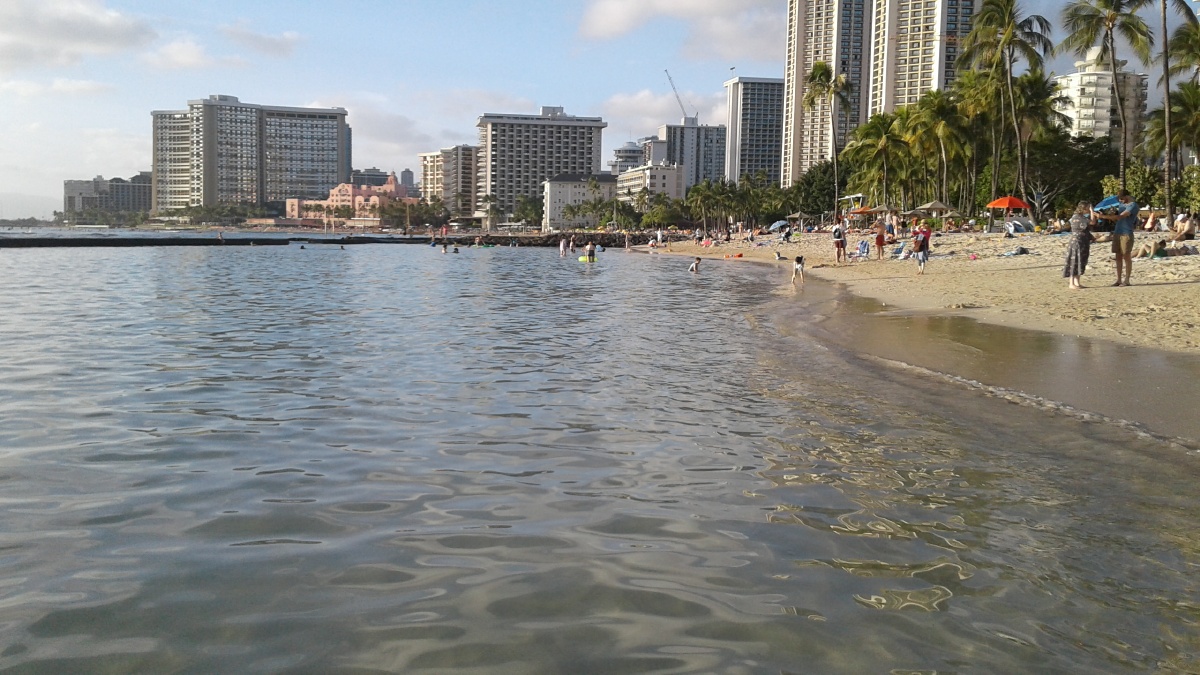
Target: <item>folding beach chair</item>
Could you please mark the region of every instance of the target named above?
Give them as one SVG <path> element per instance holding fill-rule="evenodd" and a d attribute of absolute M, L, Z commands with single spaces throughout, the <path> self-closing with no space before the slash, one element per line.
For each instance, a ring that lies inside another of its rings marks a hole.
<path fill-rule="evenodd" d="M 900 242 L 899 244 L 891 254 L 890 257 L 894 259 L 903 259 L 906 245 L 907 242 Z"/>
<path fill-rule="evenodd" d="M 851 262 L 869 260 L 870 246 L 866 240 L 860 240 L 854 253 L 851 253 L 848 257 Z"/>

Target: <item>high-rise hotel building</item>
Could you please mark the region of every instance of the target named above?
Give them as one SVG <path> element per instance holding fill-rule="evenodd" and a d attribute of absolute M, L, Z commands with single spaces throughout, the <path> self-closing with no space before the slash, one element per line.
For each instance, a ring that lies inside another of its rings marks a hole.
<path fill-rule="evenodd" d="M 561 174 L 600 174 L 602 131 L 607 125 L 601 118 L 566 115 L 562 107 L 542 107 L 539 115 L 499 114 L 488 113 L 478 118 L 479 152 L 476 216 L 485 219 L 492 199 L 502 214 L 513 214 L 518 196 L 541 198 L 545 181 Z"/>
<path fill-rule="evenodd" d="M 836 147 L 843 148 L 851 131 L 873 114 L 894 111 L 897 107 L 914 103 L 927 91 L 946 88 L 954 79 L 960 41 L 970 30 L 971 20 L 983 0 L 789 0 L 784 112 L 782 185 L 789 186 L 814 164 L 831 158 L 833 143 L 829 129 L 829 106 L 820 106 L 808 112 L 802 108 L 806 77 L 816 61 L 826 61 L 836 74 L 846 74 L 851 86 L 849 110 L 837 109 Z"/>
<path fill-rule="evenodd" d="M 196 206 L 282 202 L 290 198 L 321 199 L 339 183 L 349 182 L 351 171 L 350 129 L 347 125 L 345 108 L 309 108 L 266 106 L 240 102 L 236 96 L 213 95 L 203 99 L 189 101 L 187 110 L 153 111 L 152 189 L 153 209 L 157 212 Z"/>
<path fill-rule="evenodd" d="M 454 218 L 471 218 L 477 209 L 477 172 L 479 148 L 471 145 L 460 145 L 432 152 L 420 154 L 421 168 L 421 194 L 427 201 L 436 198 L 442 200 Z"/>
<path fill-rule="evenodd" d="M 788 39 L 785 68 L 782 173 L 781 184 L 789 187 L 810 167 L 832 157 L 835 138 L 831 135 L 830 116 L 835 115 L 837 149 L 843 148 L 846 135 L 864 121 L 863 93 L 866 80 L 866 65 L 869 54 L 870 0 L 788 0 Z M 829 65 L 835 76 L 845 74 L 851 88 L 849 110 L 822 104 L 805 111 L 802 105 L 808 74 L 815 63 L 822 61 Z"/>
<path fill-rule="evenodd" d="M 868 115 L 891 111 L 900 106 L 916 103 L 925 92 L 946 88 L 954 81 L 959 42 L 970 30 L 971 21 L 976 9 L 977 0 L 873 0 L 870 72 L 870 87 L 866 97 Z"/>
<path fill-rule="evenodd" d="M 728 115 L 726 127 L 726 150 L 724 174 L 727 180 L 740 182 L 742 178 L 764 172 L 771 184 L 780 181 L 780 149 L 782 141 L 784 98 L 784 79 L 745 77 L 739 76 L 725 82 Z"/>

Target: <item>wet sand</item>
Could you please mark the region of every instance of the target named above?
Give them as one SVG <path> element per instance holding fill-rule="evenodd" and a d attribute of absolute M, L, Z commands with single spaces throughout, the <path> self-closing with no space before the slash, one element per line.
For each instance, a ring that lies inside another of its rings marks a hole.
<path fill-rule="evenodd" d="M 1200 326 L 1200 305 L 1193 296 L 1200 287 L 1200 255 L 1155 260 L 1135 260 L 1132 287 L 1100 286 L 1114 281 L 1115 273 L 1107 243 L 1095 243 L 1084 285 L 1096 285 L 1079 291 L 1068 290 L 1060 272 L 1068 237 L 1035 235 L 1006 239 L 999 235 L 956 234 L 935 238 L 934 256 L 921 277 L 913 260 L 875 260 L 835 265 L 830 234 L 806 235 L 797 243 L 765 246 L 733 243 L 710 249 L 672 243 L 671 253 L 721 259 L 720 265 L 762 260 L 779 267 L 781 308 L 790 303 L 802 309 L 808 323 L 801 330 L 831 344 L 921 376 L 943 377 L 1021 404 L 1057 408 L 1084 421 L 1127 421 L 1154 435 L 1183 439 L 1187 448 L 1200 448 L 1200 414 L 1194 407 L 1200 396 L 1200 355 L 1194 326 Z M 793 289 L 788 283 L 793 255 L 805 255 L 809 281 Z M 1019 245 L 1031 251 L 1026 255 L 1002 256 Z M 774 262 L 775 249 L 789 260 Z"/>

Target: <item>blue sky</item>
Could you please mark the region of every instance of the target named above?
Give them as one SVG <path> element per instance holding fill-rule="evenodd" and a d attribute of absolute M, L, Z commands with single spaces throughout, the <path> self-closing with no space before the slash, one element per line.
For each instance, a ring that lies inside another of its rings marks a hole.
<path fill-rule="evenodd" d="M 269 0 L 0 0 L 0 217 L 48 216 L 62 205 L 62 180 L 131 175 L 150 168 L 150 110 L 184 108 L 187 101 L 222 92 L 260 104 L 345 106 L 354 132 L 354 166 L 418 170 L 417 154 L 461 143 L 476 143 L 476 118 L 485 112 L 534 113 L 543 105 L 562 106 L 571 114 L 605 118 L 605 159 L 624 141 L 655 133 L 660 124 L 677 122 L 682 115 L 663 70 L 669 70 L 689 111 L 698 110 L 702 123 L 724 123 L 724 81 L 733 75 L 782 77 L 787 0 L 415 0 L 360 3 Z M 1056 24 L 1064 0 L 1027 0 L 1026 11 L 1043 13 Z M 1056 59 L 1055 70 L 1066 72 L 1072 59 Z"/>

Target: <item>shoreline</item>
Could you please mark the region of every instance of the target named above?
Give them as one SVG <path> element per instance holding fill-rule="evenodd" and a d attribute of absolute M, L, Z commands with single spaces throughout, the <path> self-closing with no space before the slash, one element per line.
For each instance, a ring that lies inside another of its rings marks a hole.
<path fill-rule="evenodd" d="M 805 256 L 805 274 L 844 286 L 851 294 L 880 302 L 884 315 L 960 316 L 1002 326 L 1106 340 L 1121 344 L 1195 355 L 1200 347 L 1200 304 L 1193 295 L 1200 289 L 1200 255 L 1153 259 L 1134 259 L 1133 286 L 1114 288 L 1115 268 L 1107 243 L 1093 243 L 1083 290 L 1069 290 L 1061 272 L 1069 235 L 1030 234 L 1007 239 L 1002 234 L 952 233 L 935 237 L 925 275 L 917 277 L 915 261 L 886 258 L 896 245 L 885 247 L 885 259 L 836 264 L 829 233 L 808 233 L 792 237 L 793 241 L 728 242 L 706 249 L 692 243 L 675 242 L 656 252 L 732 262 L 754 261 L 778 265 L 790 274 L 792 257 Z M 1161 233 L 1140 233 L 1135 247 L 1161 237 Z M 1019 246 L 1029 251 L 1020 255 L 1003 255 Z M 867 235 L 850 234 L 850 247 Z M 775 250 L 785 258 L 775 261 Z"/>

